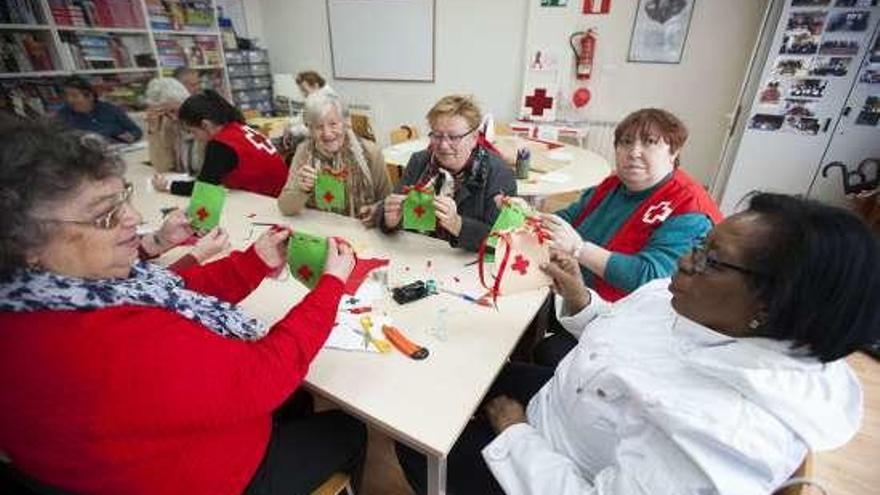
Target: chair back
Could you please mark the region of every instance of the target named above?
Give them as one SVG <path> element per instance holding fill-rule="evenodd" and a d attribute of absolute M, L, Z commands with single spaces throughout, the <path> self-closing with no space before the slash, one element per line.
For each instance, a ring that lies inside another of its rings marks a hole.
<path fill-rule="evenodd" d="M 402 125 L 390 132 L 390 140 L 391 144 L 396 144 L 415 139 L 419 137 L 418 129 L 412 125 Z"/>
<path fill-rule="evenodd" d="M 335 473 L 316 489 L 310 495 L 337 495 L 345 491 L 347 495 L 353 495 L 353 491 L 350 484 L 350 476 L 344 473 L 339 472 Z"/>
<path fill-rule="evenodd" d="M 371 141 L 375 143 L 376 142 L 376 138 L 367 115 L 352 113 L 350 117 L 351 121 L 352 130 L 354 134 L 363 139 Z"/>

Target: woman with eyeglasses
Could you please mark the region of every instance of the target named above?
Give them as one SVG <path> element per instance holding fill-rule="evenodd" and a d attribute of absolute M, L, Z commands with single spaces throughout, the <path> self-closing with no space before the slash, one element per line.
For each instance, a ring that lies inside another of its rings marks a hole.
<path fill-rule="evenodd" d="M 102 140 L 85 139 L 77 132 L 42 122 L 0 122 L 0 251 L 0 476 L 11 468 L 62 492 L 90 494 L 286 494 L 311 492 L 334 472 L 345 471 L 357 477 L 365 451 L 366 431 L 361 423 L 337 411 L 310 415 L 306 407 L 288 403 L 332 328 L 342 290 L 355 262 L 350 247 L 330 241 L 325 271 L 316 288 L 270 327 L 235 306 L 255 289 L 266 276 L 286 262 L 288 230 L 278 228 L 261 236 L 250 248 L 205 265 L 190 267 L 177 274 L 137 259 L 140 240 L 136 231 L 141 217 L 129 202 L 130 188 L 123 183 L 123 164 L 107 152 Z"/>
<path fill-rule="evenodd" d="M 402 222 L 402 205 L 405 198 L 403 192 L 407 187 L 433 185 L 436 196 L 435 205 L 437 228 L 434 235 L 449 241 L 450 245 L 477 252 L 499 213 L 495 200 L 498 195 L 516 196 L 516 182 L 512 172 L 498 155 L 490 151 L 485 143 L 481 141 L 478 129 L 482 120 L 481 111 L 470 97 L 451 95 L 440 99 L 427 114 L 430 142 L 428 149 L 412 155 L 393 194 L 387 197 L 377 210 L 376 219 L 383 232 L 389 233 L 399 230 Z"/>
<path fill-rule="evenodd" d="M 679 157 L 688 135 L 685 125 L 674 115 L 664 110 L 649 108 L 639 110 L 625 117 L 617 126 L 614 133 L 615 165 L 613 174 L 596 186 L 585 190 L 577 201 L 553 215 L 545 214 L 544 218 L 551 232 L 554 248 L 572 255 L 579 263 L 585 283 L 607 301 L 615 301 L 654 279 L 668 277 L 674 271 L 676 260 L 723 218 L 722 214 L 704 188 L 679 167 Z M 553 333 L 534 348 L 534 360 L 540 364 L 553 365 L 576 344 L 576 339 L 562 328 L 552 317 L 552 299 L 541 315 L 551 315 L 545 325 Z"/>
<path fill-rule="evenodd" d="M 287 166 L 278 151 L 269 139 L 245 124 L 241 112 L 213 90 L 205 90 L 186 99 L 178 110 L 178 119 L 195 139 L 205 144 L 203 164 L 198 176 L 199 181 L 223 185 L 228 188 L 244 190 L 267 196 L 277 197 L 283 188 L 288 172 Z M 192 195 L 194 181 L 171 181 L 161 174 L 153 176 L 153 185 L 158 190 L 185 196 Z"/>
<path fill-rule="evenodd" d="M 754 196 L 747 210 L 723 220 L 692 252 L 680 258 L 674 277 L 650 282 L 612 305 L 584 285 L 576 259 L 559 251 L 544 269 L 554 280 L 559 319 L 579 340 L 556 369 L 521 363 L 509 363 L 489 392 L 484 413 L 470 422 L 447 458 L 448 493 L 515 494 L 676 494 L 765 495 L 773 492 L 795 472 L 808 452 L 834 449 L 847 443 L 859 429 L 864 405 L 860 382 L 843 358 L 880 337 L 880 245 L 864 223 L 848 211 L 785 195 L 761 194 Z M 424 493 L 424 458 L 398 445 L 404 471 L 418 493 Z"/>
<path fill-rule="evenodd" d="M 391 193 L 391 184 L 381 150 L 374 143 L 357 137 L 351 127 L 348 108 L 335 93 L 318 92 L 306 97 L 304 117 L 310 136 L 298 147 L 293 159 L 287 181 L 278 199 L 278 207 L 284 215 L 296 215 L 306 207 L 318 208 L 314 190 L 319 172 L 328 173 L 344 184 L 344 205 L 337 211 L 348 216 L 360 218 L 367 226 L 372 226 L 376 204 Z"/>

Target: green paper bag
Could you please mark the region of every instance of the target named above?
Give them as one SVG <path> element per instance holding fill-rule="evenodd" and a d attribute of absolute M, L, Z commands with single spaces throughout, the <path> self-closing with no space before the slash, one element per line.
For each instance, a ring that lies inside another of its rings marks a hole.
<path fill-rule="evenodd" d="M 409 230 L 414 230 L 420 232 L 433 232 L 436 227 L 436 219 L 434 203 L 435 197 L 433 187 L 426 188 L 412 188 L 408 190 L 407 195 L 403 203 L 403 228 Z"/>
<path fill-rule="evenodd" d="M 344 177 L 323 171 L 318 174 L 315 187 L 315 202 L 318 209 L 325 210 L 344 210 L 346 203 L 346 193 Z"/>
<path fill-rule="evenodd" d="M 524 225 L 526 218 L 535 214 L 532 210 L 514 202 L 506 202 L 502 207 L 490 231 L 490 235 L 487 240 L 487 245 L 493 249 L 497 246 L 498 236 L 491 236 L 492 233 L 496 233 L 505 230 L 511 230 L 516 229 Z M 485 257 L 488 263 L 494 260 L 494 253 L 486 253 Z"/>
<path fill-rule="evenodd" d="M 324 271 L 328 250 L 327 238 L 296 231 L 289 237 L 287 260 L 292 275 L 310 289 L 315 287 Z"/>
<path fill-rule="evenodd" d="M 212 184 L 200 181 L 196 181 L 193 188 L 190 203 L 187 209 L 187 215 L 193 228 L 197 233 L 202 234 L 206 233 L 218 225 L 225 201 L 226 193 L 226 189 L 221 185 Z"/>

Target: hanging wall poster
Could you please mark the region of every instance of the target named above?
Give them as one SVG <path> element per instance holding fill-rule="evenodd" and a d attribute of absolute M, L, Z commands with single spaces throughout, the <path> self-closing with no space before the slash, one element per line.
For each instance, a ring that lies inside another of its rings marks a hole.
<path fill-rule="evenodd" d="M 867 97 L 857 118 L 855 124 L 860 125 L 877 126 L 878 122 L 880 122 L 880 96 L 871 96 Z"/>
<path fill-rule="evenodd" d="M 568 0 L 541 0 L 540 7 L 564 7 L 568 5 Z"/>
<path fill-rule="evenodd" d="M 809 75 L 808 71 L 809 59 L 801 58 L 786 58 L 780 57 L 777 61 L 773 71 L 773 76 L 786 77 L 801 77 Z"/>
<path fill-rule="evenodd" d="M 611 0 L 584 0 L 583 7 L 583 14 L 608 14 L 610 10 L 610 6 Z"/>
<path fill-rule="evenodd" d="M 866 30 L 868 26 L 868 20 L 870 15 L 870 11 L 841 11 L 832 13 L 826 28 L 826 32 L 862 32 Z"/>
<path fill-rule="evenodd" d="M 802 117 L 792 115 L 785 117 L 783 129 L 784 131 L 798 134 L 809 135 L 815 135 L 819 132 L 820 126 L 818 119 L 814 118 Z"/>
<path fill-rule="evenodd" d="M 815 57 L 810 61 L 809 76 L 828 76 L 841 77 L 847 74 L 849 65 L 852 61 L 852 57 Z"/>
<path fill-rule="evenodd" d="M 826 40 L 822 42 L 818 53 L 822 55 L 833 55 L 848 56 L 855 55 L 859 49 L 859 42 L 852 40 L 847 40 L 844 39 L 840 40 Z"/>
<path fill-rule="evenodd" d="M 831 0 L 792 0 L 791 5 L 793 7 L 817 7 L 830 5 L 829 4 Z"/>
<path fill-rule="evenodd" d="M 759 95 L 759 99 L 758 103 L 761 105 L 769 105 L 774 106 L 779 104 L 782 94 L 781 81 L 777 79 L 771 79 L 764 86 Z"/>
<path fill-rule="evenodd" d="M 827 81 L 823 79 L 796 79 L 791 85 L 788 95 L 792 97 L 822 98 L 827 87 Z"/>
<path fill-rule="evenodd" d="M 876 6 L 878 0 L 837 0 L 834 6 L 837 7 L 869 7 Z"/>
<path fill-rule="evenodd" d="M 820 11 L 797 11 L 791 13 L 786 25 L 780 50 L 780 54 L 796 54 L 800 55 L 809 54 L 815 54 L 818 49 L 820 39 L 827 14 L 827 11 L 822 10 Z"/>
<path fill-rule="evenodd" d="M 752 118 L 749 124 L 749 128 L 752 129 L 764 131 L 778 131 L 783 124 L 784 116 L 780 115 L 762 114 L 755 114 Z"/>
<path fill-rule="evenodd" d="M 795 98 L 785 98 L 783 105 L 783 111 L 786 116 L 805 117 L 816 117 L 816 107 L 818 100 L 803 99 Z"/>
<path fill-rule="evenodd" d="M 634 20 L 630 43 L 628 61 L 633 62 L 668 63 L 680 63 L 692 15 L 695 0 L 639 0 L 638 6 Z"/>

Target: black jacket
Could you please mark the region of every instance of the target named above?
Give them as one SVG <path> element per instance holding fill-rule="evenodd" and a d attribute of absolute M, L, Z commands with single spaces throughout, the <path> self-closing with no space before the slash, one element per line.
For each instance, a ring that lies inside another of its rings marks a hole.
<path fill-rule="evenodd" d="M 493 198 L 499 193 L 509 196 L 515 196 L 517 191 L 516 181 L 512 172 L 498 156 L 482 148 L 475 148 L 474 165 L 466 172 L 466 176 L 455 198 L 458 213 L 462 218 L 462 228 L 458 237 L 449 238 L 450 245 L 476 252 L 487 235 L 499 212 Z M 423 177 L 428 171 L 430 158 L 430 154 L 426 149 L 412 155 L 394 192 L 398 194 L 402 192 L 403 187 L 423 183 Z M 398 230 L 399 226 L 392 229 L 385 225 L 383 204 L 381 202 L 376 212 L 378 225 L 382 231 L 388 233 Z M 441 184 L 436 184 L 436 190 L 440 189 Z"/>

